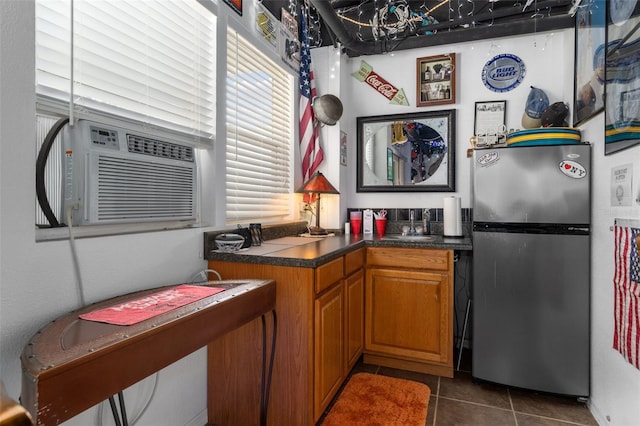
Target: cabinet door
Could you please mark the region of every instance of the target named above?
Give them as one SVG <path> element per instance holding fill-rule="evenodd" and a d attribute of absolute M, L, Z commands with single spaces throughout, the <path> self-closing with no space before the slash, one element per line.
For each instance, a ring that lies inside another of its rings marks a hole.
<path fill-rule="evenodd" d="M 346 321 L 345 326 L 345 347 L 346 353 L 345 360 L 346 364 L 345 369 L 345 375 L 354 367 L 363 350 L 364 342 L 364 270 L 360 269 L 345 280 L 345 290 L 346 294 L 345 301 L 345 317 Z"/>
<path fill-rule="evenodd" d="M 314 422 L 318 419 L 340 387 L 345 377 L 344 372 L 344 287 L 342 279 L 331 288 L 316 299 L 315 304 L 315 356 L 314 364 L 315 368 L 314 389 Z"/>
<path fill-rule="evenodd" d="M 451 362 L 451 339 L 449 287 L 451 284 L 446 273 L 411 270 L 398 270 L 378 268 L 367 269 L 366 285 L 366 324 L 365 351 L 409 359 L 441 363 Z"/>

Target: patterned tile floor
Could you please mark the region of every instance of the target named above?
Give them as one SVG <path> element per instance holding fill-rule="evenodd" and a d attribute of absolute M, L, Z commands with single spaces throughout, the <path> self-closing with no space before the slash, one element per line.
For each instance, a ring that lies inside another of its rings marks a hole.
<path fill-rule="evenodd" d="M 417 381 L 426 384 L 431 390 L 426 426 L 472 425 L 477 426 L 539 426 L 598 425 L 585 405 L 574 398 L 556 396 L 491 384 L 474 382 L 471 375 L 470 362 L 470 354 L 463 353 L 460 371 L 456 371 L 452 379 L 373 365 L 358 363 L 352 372 L 366 372 Z"/>

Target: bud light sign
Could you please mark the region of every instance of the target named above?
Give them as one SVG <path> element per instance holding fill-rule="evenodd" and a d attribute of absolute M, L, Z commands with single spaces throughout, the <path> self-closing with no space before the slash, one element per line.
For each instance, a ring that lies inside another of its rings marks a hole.
<path fill-rule="evenodd" d="M 482 79 L 485 86 L 491 90 L 497 92 L 507 92 L 517 87 L 524 78 L 526 71 L 524 63 L 519 57 L 511 54 L 502 54 L 494 57 L 485 64 L 482 73 Z"/>

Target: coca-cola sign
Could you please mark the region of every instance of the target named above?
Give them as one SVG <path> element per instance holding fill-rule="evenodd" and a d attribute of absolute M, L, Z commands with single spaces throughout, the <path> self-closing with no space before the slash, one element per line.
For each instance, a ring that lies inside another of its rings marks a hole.
<path fill-rule="evenodd" d="M 392 99 L 394 95 L 398 92 L 398 89 L 393 86 L 377 74 L 373 72 L 366 78 L 365 82 L 375 89 L 384 96 L 390 100 Z"/>
<path fill-rule="evenodd" d="M 397 88 L 388 82 L 374 71 L 370 65 L 363 61 L 362 60 L 360 69 L 352 75 L 358 80 L 366 83 L 377 91 L 391 101 L 392 104 L 404 105 L 408 106 L 409 104 L 403 90 Z"/>

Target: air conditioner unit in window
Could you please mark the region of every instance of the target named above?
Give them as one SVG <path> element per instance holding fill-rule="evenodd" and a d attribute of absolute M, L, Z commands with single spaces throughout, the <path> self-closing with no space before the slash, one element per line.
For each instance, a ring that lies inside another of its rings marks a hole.
<path fill-rule="evenodd" d="M 66 126 L 62 134 L 63 157 L 62 162 L 62 211 L 60 217 L 65 218 L 68 208 L 72 209 L 73 225 L 88 225 L 164 221 L 187 221 L 196 219 L 196 162 L 194 148 L 168 140 L 118 127 L 80 119 L 74 126 Z"/>

